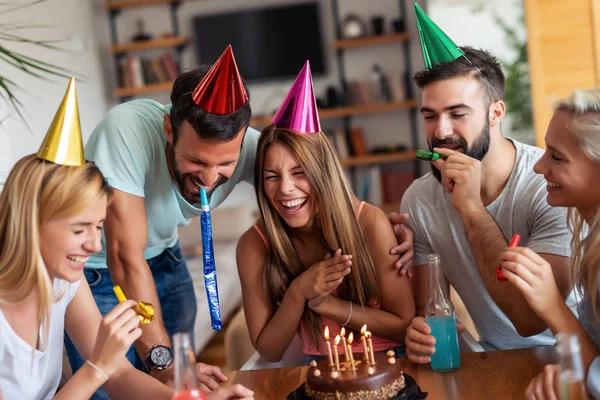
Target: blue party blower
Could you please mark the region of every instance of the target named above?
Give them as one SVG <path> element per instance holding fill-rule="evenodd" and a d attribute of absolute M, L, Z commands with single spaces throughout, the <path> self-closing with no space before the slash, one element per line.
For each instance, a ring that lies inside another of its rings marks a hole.
<path fill-rule="evenodd" d="M 211 318 L 211 326 L 213 330 L 222 331 L 222 325 L 219 302 L 218 290 L 212 236 L 212 226 L 210 210 L 205 188 L 200 188 L 201 202 L 201 214 L 200 219 L 204 269 L 204 279 Z"/>

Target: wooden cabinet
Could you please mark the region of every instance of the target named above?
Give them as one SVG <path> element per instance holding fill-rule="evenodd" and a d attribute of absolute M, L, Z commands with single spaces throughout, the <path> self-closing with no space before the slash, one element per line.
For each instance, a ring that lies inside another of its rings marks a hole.
<path fill-rule="evenodd" d="M 585 89 L 600 85 L 600 0 L 525 0 L 532 97 L 536 142 L 538 146 L 544 147 L 544 138 L 547 127 L 552 115 L 552 100 L 564 97 L 576 89 Z"/>

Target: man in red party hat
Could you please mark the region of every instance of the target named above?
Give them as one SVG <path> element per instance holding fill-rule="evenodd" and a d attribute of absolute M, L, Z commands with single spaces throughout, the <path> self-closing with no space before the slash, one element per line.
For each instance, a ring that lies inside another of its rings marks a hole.
<path fill-rule="evenodd" d="M 572 290 L 568 258 L 570 253 L 565 211 L 548 205 L 546 201 L 546 181 L 533 171 L 533 167 L 543 154 L 543 150 L 504 137 L 501 128 L 506 106 L 504 102 L 505 78 L 499 63 L 489 52 L 468 47 L 459 48 L 415 3 L 415 8 L 426 69 L 415 74 L 415 81 L 422 90 L 422 113 L 429 148 L 442 156 L 432 162 L 432 172 L 415 181 L 403 196 L 401 210 L 411 216 L 408 224 L 415 232 L 415 280 L 424 284 L 414 288 L 418 315 L 407 330 L 406 340 L 408 357 L 415 363 L 429 363 L 435 348 L 431 330 L 423 317 L 428 299 L 427 282 L 427 258 L 432 253 L 440 254 L 440 271 L 460 296 L 473 320 L 484 349 L 507 349 L 553 344 L 554 340 L 546 325 L 529 306 L 518 289 L 497 279 L 498 255 L 504 250 L 515 233 L 521 235 L 521 244 L 539 252 L 552 267 L 562 295 L 566 298 Z"/>
<path fill-rule="evenodd" d="M 202 67 L 182 74 L 174 83 L 171 94 L 171 104 L 163 105 L 151 100 L 135 100 L 121 104 L 110 110 L 93 132 L 85 148 L 85 157 L 97 164 L 115 192 L 104 226 L 103 250 L 86 262 L 85 274 L 101 312 L 106 313 L 118 303 L 111 288 L 118 284 L 128 296 L 155 305 L 155 320 L 144 327 L 144 333 L 128 353 L 128 358 L 132 363 L 165 383 L 171 382 L 173 374 L 171 335 L 177 332 L 189 332 L 193 335 L 197 310 L 193 282 L 182 255 L 177 234 L 177 227 L 187 225 L 191 218 L 201 215 L 199 190 L 205 187 L 211 208 L 217 208 L 240 182 L 253 183 L 255 151 L 259 133 L 249 127 L 251 112 L 247 90 L 237 68 L 232 50 L 229 46 L 210 69 Z M 198 379 L 209 389 L 215 389 L 226 378 L 218 368 L 199 364 Z M 77 370 L 84 362 L 68 338 L 66 344 L 71 366 Z M 105 399 L 107 394 L 98 391 L 93 399 Z"/>

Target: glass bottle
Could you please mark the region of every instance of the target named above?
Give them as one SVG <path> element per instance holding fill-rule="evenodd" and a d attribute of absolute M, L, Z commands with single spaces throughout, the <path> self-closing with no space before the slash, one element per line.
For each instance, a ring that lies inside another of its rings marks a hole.
<path fill-rule="evenodd" d="M 199 399 L 206 400 L 207 398 L 204 392 L 200 391 L 198 387 L 198 383 L 195 372 L 195 358 L 191 343 L 190 337 L 188 333 L 177 333 L 173 335 L 173 349 L 175 368 L 174 374 L 175 382 L 175 394 L 172 400 L 192 400 Z"/>
<path fill-rule="evenodd" d="M 578 335 L 570 333 L 560 333 L 556 335 L 557 342 L 556 349 L 558 354 L 561 369 L 560 374 L 560 400 L 581 400 L 588 399 L 584 382 L 585 376 L 580 351 L 580 345 Z"/>
<path fill-rule="evenodd" d="M 455 314 L 453 306 L 446 296 L 442 287 L 444 280 L 440 267 L 439 255 L 435 254 L 428 255 L 429 281 L 429 298 L 426 308 L 426 321 L 431 329 L 431 335 L 435 337 L 436 341 L 435 348 L 435 353 L 431 355 L 431 366 L 434 371 L 441 372 L 448 372 L 458 369 L 460 365 L 460 358 Z"/>

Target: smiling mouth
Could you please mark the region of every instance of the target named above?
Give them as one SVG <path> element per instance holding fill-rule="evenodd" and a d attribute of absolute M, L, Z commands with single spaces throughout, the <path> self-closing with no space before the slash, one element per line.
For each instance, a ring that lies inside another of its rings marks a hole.
<path fill-rule="evenodd" d="M 88 257 L 74 256 L 67 256 L 67 259 L 72 262 L 79 264 L 87 262 L 88 258 L 89 260 L 89 255 Z"/>
<path fill-rule="evenodd" d="M 308 199 L 306 198 L 297 198 L 299 199 L 295 199 L 287 201 L 281 201 L 281 203 L 285 210 L 290 212 L 294 212 L 300 210 L 306 203 Z"/>
<path fill-rule="evenodd" d="M 560 187 L 563 187 L 558 184 L 550 181 L 547 181 L 547 187 L 553 189 L 562 188 Z"/>

